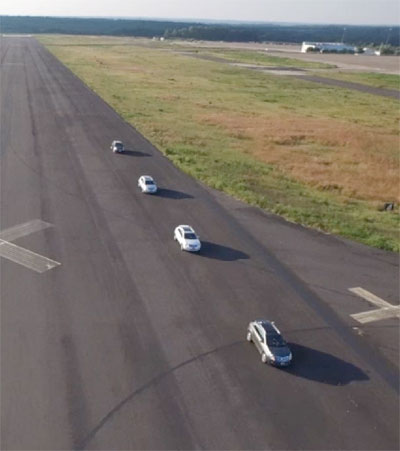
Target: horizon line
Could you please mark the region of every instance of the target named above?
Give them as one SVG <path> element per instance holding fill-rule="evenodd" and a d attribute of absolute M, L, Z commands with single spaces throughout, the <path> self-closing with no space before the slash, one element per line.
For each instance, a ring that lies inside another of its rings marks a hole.
<path fill-rule="evenodd" d="M 203 18 L 199 19 L 193 18 L 174 18 L 170 17 L 166 18 L 160 17 L 134 16 L 81 16 L 59 15 L 18 15 L 0 14 L 0 17 L 18 17 L 41 18 L 55 18 L 78 19 L 112 20 L 132 20 L 178 22 L 189 22 L 205 24 L 209 23 L 222 24 L 237 24 L 260 25 L 302 25 L 325 26 L 347 26 L 360 27 L 364 26 L 373 27 L 377 27 L 400 28 L 399 24 L 373 24 L 369 23 L 357 24 L 352 23 L 316 22 L 299 22 L 265 21 L 230 19 L 209 19 Z"/>

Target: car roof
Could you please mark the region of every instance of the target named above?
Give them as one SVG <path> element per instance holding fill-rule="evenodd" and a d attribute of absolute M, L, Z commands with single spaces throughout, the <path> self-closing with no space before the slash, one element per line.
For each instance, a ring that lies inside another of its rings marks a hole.
<path fill-rule="evenodd" d="M 122 144 L 122 141 L 118 140 L 115 140 L 114 139 L 113 144 Z"/>
<path fill-rule="evenodd" d="M 278 329 L 275 325 L 273 321 L 266 320 L 260 319 L 262 320 L 256 320 L 255 322 L 262 326 L 266 333 L 269 334 L 279 334 L 280 336 L 280 332 Z"/>
<path fill-rule="evenodd" d="M 182 225 L 184 226 L 181 226 L 184 231 L 187 232 L 194 232 L 194 229 L 190 226 L 186 225 Z"/>
<path fill-rule="evenodd" d="M 151 176 L 147 175 L 142 175 L 141 177 L 145 180 L 150 180 L 154 181 L 154 180 Z"/>

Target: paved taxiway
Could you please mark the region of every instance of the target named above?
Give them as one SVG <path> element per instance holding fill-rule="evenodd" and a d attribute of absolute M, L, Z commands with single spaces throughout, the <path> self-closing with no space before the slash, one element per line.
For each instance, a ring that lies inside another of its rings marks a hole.
<path fill-rule="evenodd" d="M 175 168 L 171 163 L 32 38 L 0 39 L 1 61 L 1 237 L 20 249 L 1 258 L 1 449 L 317 449 L 399 449 L 398 356 L 398 318 L 385 319 L 366 329 L 348 315 L 374 308 L 347 290 L 359 285 L 393 304 L 398 303 L 397 257 L 299 227 L 208 190 Z M 244 340 L 248 321 L 260 317 L 274 319 L 293 348 L 295 364 L 286 371 L 262 365 L 257 351 Z M 204 241 L 201 255 L 182 253 L 172 238 L 174 226 L 183 223 L 191 223 Z M 161 189 L 158 196 L 144 196 L 137 190 L 137 178 L 144 173 L 154 176 Z M 108 148 L 113 139 L 123 139 L 130 152 L 115 156 Z M 24 257 L 24 249 L 58 264 L 38 272 L 39 259 Z"/>

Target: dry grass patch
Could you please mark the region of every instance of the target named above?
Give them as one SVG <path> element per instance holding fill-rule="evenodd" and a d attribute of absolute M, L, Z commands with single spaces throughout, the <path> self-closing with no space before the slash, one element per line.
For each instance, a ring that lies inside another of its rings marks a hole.
<path fill-rule="evenodd" d="M 329 119 L 306 118 L 295 116 L 284 117 L 251 115 L 241 115 L 230 113 L 212 113 L 199 117 L 202 122 L 225 129 L 232 137 L 237 138 L 236 145 L 237 149 L 253 156 L 263 162 L 275 165 L 297 179 L 323 190 L 333 190 L 344 196 L 371 201 L 400 200 L 399 179 L 398 137 L 385 133 L 381 133 L 335 120 Z"/>

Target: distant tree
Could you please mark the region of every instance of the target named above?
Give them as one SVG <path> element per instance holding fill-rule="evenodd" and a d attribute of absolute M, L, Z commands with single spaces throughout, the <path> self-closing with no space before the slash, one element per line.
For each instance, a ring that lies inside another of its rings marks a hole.
<path fill-rule="evenodd" d="M 394 55 L 395 53 L 395 48 L 389 45 L 384 45 L 380 47 L 380 51 L 381 55 Z"/>

